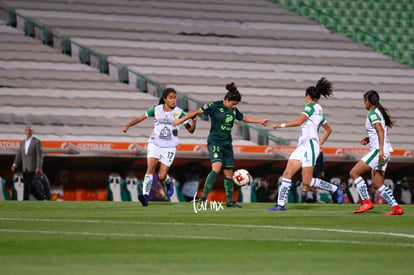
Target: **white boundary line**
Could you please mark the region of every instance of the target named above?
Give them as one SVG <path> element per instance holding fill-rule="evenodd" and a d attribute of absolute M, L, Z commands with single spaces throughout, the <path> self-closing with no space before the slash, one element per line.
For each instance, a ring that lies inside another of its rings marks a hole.
<path fill-rule="evenodd" d="M 314 243 L 339 244 L 365 245 L 384 246 L 413 247 L 414 247 L 414 244 L 401 243 L 377 242 L 346 241 L 342 240 L 322 240 L 318 239 L 282 238 L 259 238 L 255 237 L 246 239 L 246 238 L 229 237 L 211 236 L 200 236 L 178 235 L 145 234 L 119 233 L 108 233 L 86 232 L 57 231 L 43 230 L 27 230 L 5 229 L 0 229 L 0 234 L 1 232 L 10 233 L 32 233 L 36 234 L 59 235 L 78 235 L 83 236 L 112 237 L 145 238 L 152 238 L 185 239 L 212 240 L 230 240 L 232 241 L 237 240 L 262 241 L 271 242 L 269 241 L 278 242 L 291 242 Z"/>
<path fill-rule="evenodd" d="M 410 239 L 414 239 L 414 235 L 412 234 L 389 232 L 377 232 L 342 229 L 328 228 L 303 227 L 285 226 L 259 225 L 237 224 L 213 224 L 191 223 L 180 223 L 174 222 L 170 223 L 164 222 L 141 222 L 137 221 L 133 222 L 121 221 L 88 220 L 68 219 L 46 219 L 24 218 L 12 218 L 0 217 L 0 221 L 35 222 L 45 222 L 49 223 L 54 222 L 79 223 L 92 223 L 115 224 L 148 225 L 161 225 L 184 226 L 204 226 L 227 227 L 262 229 L 296 230 L 307 231 L 319 231 L 343 233 L 355 234 L 387 236 L 406 238 Z M 169 238 L 184 239 L 239 240 L 246 240 L 245 238 L 230 237 L 208 236 L 171 235 L 147 234 L 106 233 L 88 232 L 55 231 L 41 230 L 24 230 L 0 228 L 0 232 L 17 233 L 30 233 L 53 234 L 78 235 L 101 236 L 126 237 L 134 237 L 141 238 L 145 237 L 152 238 Z M 345 244 L 368 245 L 395 246 L 410 247 L 414 247 L 414 244 L 407 243 L 369 242 L 352 241 L 332 240 L 304 239 L 282 238 L 260 238 L 254 237 L 247 240 L 261 241 L 292 241 L 318 243 L 340 243 Z"/>
<path fill-rule="evenodd" d="M 152 225 L 194 226 L 206 226 L 231 227 L 261 229 L 297 230 L 310 231 L 319 231 L 343 233 L 356 234 L 389 236 L 414 239 L 414 235 L 410 234 L 389 232 L 377 232 L 331 228 L 304 227 L 286 226 L 260 225 L 238 224 L 213 224 L 191 223 L 179 223 L 175 222 L 171 223 L 163 222 L 135 222 L 117 221 L 62 219 L 42 219 L 8 218 L 0 217 L 0 221 L 35 222 L 49 222 L 84 223 L 128 224 L 134 225 L 141 225 L 145 224 Z M 67 235 L 98 236 L 124 237 L 147 238 L 197 239 L 204 240 L 246 240 L 245 238 L 208 236 L 171 235 L 149 234 L 111 233 L 83 232 L 60 231 L 38 230 L 25 230 L 0 228 L 0 232 L 15 233 L 25 233 L 48 234 L 56 235 L 60 234 Z M 260 238 L 254 237 L 247 240 L 260 241 L 281 241 L 288 242 L 293 241 L 297 242 L 316 243 L 367 245 L 394 246 L 407 247 L 414 247 L 414 244 L 407 243 L 371 242 L 332 240 L 307 239 L 281 238 Z"/>
<path fill-rule="evenodd" d="M 294 230 L 317 231 L 335 232 L 342 233 L 358 234 L 375 235 L 380 235 L 398 237 L 414 239 L 414 235 L 406 233 L 384 232 L 377 232 L 358 230 L 354 230 L 331 228 L 300 227 L 288 226 L 259 225 L 239 224 L 225 224 L 203 223 L 186 223 L 170 222 L 172 223 L 164 222 L 145 222 L 135 221 L 131 222 L 127 221 L 117 221 L 95 220 L 64 219 L 56 219 L 16 218 L 12 218 L 0 217 L 0 221 L 42 222 L 56 222 L 79 223 L 95 223 L 118 224 L 133 224 L 140 225 L 144 224 L 153 225 L 164 225 L 187 226 L 207 226 L 228 227 L 232 227 L 260 229 L 271 229 Z"/>

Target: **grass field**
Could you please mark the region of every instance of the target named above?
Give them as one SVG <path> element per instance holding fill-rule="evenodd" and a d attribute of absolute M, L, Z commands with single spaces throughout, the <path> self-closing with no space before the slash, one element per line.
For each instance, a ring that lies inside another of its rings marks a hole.
<path fill-rule="evenodd" d="M 383 216 L 390 208 L 386 205 L 378 205 L 368 213 L 352 214 L 357 205 L 289 204 L 287 212 L 270 212 L 265 209 L 273 204 L 261 203 L 244 204 L 242 209 L 220 209 L 195 212 L 191 203 L 150 203 L 150 207 L 142 207 L 139 203 L 127 202 L 104 202 L 0 201 L 0 274 L 215 274 L 414 274 L 414 205 L 405 206 L 405 216 Z"/>

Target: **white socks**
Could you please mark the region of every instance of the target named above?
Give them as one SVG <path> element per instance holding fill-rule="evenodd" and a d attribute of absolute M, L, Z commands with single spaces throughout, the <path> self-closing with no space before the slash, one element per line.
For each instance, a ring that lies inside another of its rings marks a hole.
<path fill-rule="evenodd" d="M 310 185 L 311 187 L 315 187 L 332 192 L 334 192 L 336 191 L 338 187 L 337 186 L 326 181 L 322 180 L 318 178 L 313 178 L 311 183 Z"/>
<path fill-rule="evenodd" d="M 369 192 L 368 194 L 368 189 L 363 178 L 362 177 L 358 177 L 358 178 L 354 180 L 355 185 L 360 197 L 362 200 L 366 200 L 370 199 Z"/>
<path fill-rule="evenodd" d="M 283 206 L 286 204 L 286 200 L 287 200 L 291 185 L 292 182 L 291 179 L 282 178 L 281 180 L 281 184 L 279 190 L 278 198 L 277 203 L 278 205 Z"/>
<path fill-rule="evenodd" d="M 145 174 L 143 184 L 143 195 L 149 195 L 150 191 L 152 187 L 153 179 L 153 175 L 151 174 Z"/>
<path fill-rule="evenodd" d="M 383 185 L 376 191 L 380 192 L 381 195 L 390 206 L 394 206 L 398 205 L 398 204 L 392 193 L 389 188 L 384 185 Z"/>

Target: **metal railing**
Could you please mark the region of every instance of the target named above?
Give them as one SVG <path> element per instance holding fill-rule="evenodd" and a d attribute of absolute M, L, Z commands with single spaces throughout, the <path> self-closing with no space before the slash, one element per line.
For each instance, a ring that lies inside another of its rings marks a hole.
<path fill-rule="evenodd" d="M 100 61 L 100 72 L 105 74 L 106 62 L 105 56 L 94 51 L 85 46 L 71 40 L 72 39 L 67 39 L 63 41 L 63 48 L 62 50 L 64 54 L 69 54 L 68 51 L 69 47 L 68 44 L 73 44 L 79 47 L 81 51 L 81 63 L 83 64 L 87 64 L 88 62 L 88 54 L 96 56 Z"/>
<path fill-rule="evenodd" d="M 34 26 L 42 30 L 43 32 L 43 44 L 48 45 L 49 45 L 49 31 L 45 28 L 47 27 L 42 26 L 30 19 L 22 15 L 17 13 L 14 11 L 10 11 L 8 17 L 8 25 L 11 26 L 13 25 L 14 19 L 16 17 L 22 18 L 25 22 L 25 35 L 28 36 L 34 37 L 35 33 L 35 31 L 33 27 Z"/>
<path fill-rule="evenodd" d="M 90 64 L 90 55 L 97 57 L 100 61 L 100 72 L 105 74 L 107 62 L 104 56 L 85 46 L 73 41 L 70 39 L 65 39 L 63 42 L 62 51 L 64 55 L 69 55 L 69 44 L 76 45 L 80 50 L 80 60 L 82 64 Z M 49 45 L 49 32 L 46 27 L 42 26 L 30 19 L 13 11 L 9 11 L 8 23 L 11 27 L 16 19 L 16 17 L 22 18 L 25 22 L 25 35 L 29 36 L 33 36 L 35 33 L 33 26 L 37 27 L 43 31 L 43 44 Z M 129 72 L 137 76 L 139 80 L 138 88 L 140 92 L 147 92 L 148 89 L 146 84 L 149 83 L 155 86 L 158 91 L 159 97 L 161 97 L 163 89 L 162 85 L 155 81 L 145 76 L 126 67 L 122 67 L 119 72 L 119 80 L 121 83 L 125 83 L 125 74 Z M 275 141 L 280 144 L 289 145 L 286 140 L 276 137 L 263 130 L 247 124 L 242 124 L 242 136 L 244 139 L 248 139 L 247 128 L 257 131 L 259 135 L 263 135 L 263 144 L 267 145 L 270 139 Z M 195 103 L 200 107 L 204 104 L 185 95 L 181 100 L 181 105 L 185 107 L 185 101 L 191 101 Z M 205 115 L 201 115 L 202 119 L 205 120 Z"/>
<path fill-rule="evenodd" d="M 125 74 L 128 72 L 133 74 L 137 76 L 139 80 L 138 90 L 139 88 L 140 92 L 147 92 L 146 83 L 150 83 L 155 86 L 157 87 L 158 91 L 159 97 L 162 97 L 163 88 L 162 85 L 155 81 L 147 77 L 146 76 L 132 70 L 127 67 L 124 67 L 120 69 L 119 74 L 119 82 L 124 83 L 125 81 Z"/>
<path fill-rule="evenodd" d="M 241 125 L 242 135 L 243 139 L 248 140 L 248 133 L 247 135 L 248 128 L 249 128 L 259 133 L 259 138 L 261 134 L 263 139 L 260 145 L 269 145 L 269 140 L 272 140 L 281 145 L 289 145 L 289 142 L 281 138 L 280 138 L 268 133 L 267 131 L 263 130 L 251 125 L 246 123 L 244 123 Z M 258 138 L 258 143 L 260 143 L 259 140 Z"/>
<path fill-rule="evenodd" d="M 242 123 L 244 124 L 241 124 L 241 134 L 243 139 L 245 140 L 249 140 L 249 136 L 248 131 L 249 129 L 253 130 L 257 132 L 259 137 L 262 136 L 263 139 L 261 143 L 259 139 L 258 138 L 258 143 L 260 143 L 263 145 L 269 145 L 269 140 L 272 140 L 279 144 L 284 145 L 289 145 L 288 141 L 285 140 L 281 138 L 279 138 L 270 134 L 266 131 L 258 128 L 246 123 Z M 199 107 L 201 107 L 205 104 L 192 98 L 187 96 L 183 96 L 180 101 L 181 108 L 184 109 L 186 108 L 188 104 L 187 105 L 186 101 L 191 101 L 195 103 Z M 203 120 L 206 120 L 206 116 L 204 114 L 201 116 Z M 191 111 L 193 110 L 188 110 Z"/>
<path fill-rule="evenodd" d="M 180 108 L 184 109 L 188 109 L 188 112 L 194 111 L 189 109 L 187 105 L 188 105 L 186 101 L 190 101 L 196 104 L 198 109 L 200 107 L 201 107 L 205 104 L 188 96 L 183 96 L 180 100 Z M 203 113 L 201 116 L 202 120 L 206 120 L 206 117 Z"/>

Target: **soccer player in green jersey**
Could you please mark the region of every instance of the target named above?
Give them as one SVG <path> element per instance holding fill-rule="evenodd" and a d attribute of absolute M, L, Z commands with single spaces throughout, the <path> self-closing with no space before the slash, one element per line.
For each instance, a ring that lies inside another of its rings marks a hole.
<path fill-rule="evenodd" d="M 139 123 L 149 117 L 154 117 L 154 129 L 149 139 L 147 149 L 147 169 L 144 177 L 143 186 L 143 193 L 138 198 L 143 206 L 148 206 L 148 198 L 153 182 L 153 176 L 159 162 L 160 166 L 158 173 L 158 184 L 162 182 L 163 184 L 167 185 L 168 191 L 164 191 L 163 185 L 160 184 L 161 194 L 171 196 L 174 189 L 168 174 L 169 169 L 172 164 L 176 154 L 176 148 L 179 142 L 178 136 L 179 126 L 173 126 L 173 121 L 185 115 L 182 109 L 176 106 L 176 91 L 172 88 L 165 88 L 163 92 L 162 98 L 160 98 L 159 105 L 154 106 L 147 110 L 144 114 L 133 120 L 123 127 L 123 132 L 127 132 L 129 128 Z M 193 133 L 196 127 L 196 119 L 194 118 L 190 124 L 187 120 L 184 125 L 188 132 Z"/>
<path fill-rule="evenodd" d="M 386 168 L 393 150 L 390 142 L 387 137 L 387 128 L 393 126 L 393 122 L 386 108 L 381 105 L 379 95 L 375 90 L 370 90 L 364 94 L 364 101 L 365 107 L 368 111 L 365 126 L 368 135 L 360 140 L 360 144 L 365 145 L 369 144 L 370 150 L 361 160 L 357 162 L 351 170 L 350 175 L 354 182 L 362 201 L 362 205 L 353 213 L 361 213 L 371 209 L 375 206 L 370 199 L 366 185 L 362 175 L 366 173 L 371 172 L 372 185 L 392 208 L 386 215 L 400 215 L 405 214 L 403 210 L 398 204 L 391 191 L 384 183 L 384 177 Z"/>
<path fill-rule="evenodd" d="M 273 207 L 267 209 L 270 211 L 286 211 L 285 205 L 292 182 L 292 177 L 302 168 L 302 180 L 305 186 L 323 189 L 332 192 L 336 197 L 338 204 L 343 203 L 343 194 L 342 185 L 335 185 L 318 178 L 313 178 L 313 172 L 317 157 L 320 151 L 320 148 L 328 138 L 332 130 L 323 113 L 323 108 L 318 102 L 321 96 L 328 97 L 332 95 L 333 91 L 332 84 L 324 77 L 319 80 L 315 86 L 311 86 L 306 89 L 305 96 L 305 105 L 298 119 L 287 123 L 277 124 L 273 125 L 273 128 L 280 128 L 301 126 L 301 134 L 299 138 L 297 147 L 290 156 L 282 176 L 281 184 L 278 195 L 277 204 Z M 325 130 L 323 136 L 319 140 L 318 130 L 321 125 Z"/>
<path fill-rule="evenodd" d="M 259 123 L 265 126 L 268 124 L 268 119 L 255 118 L 250 116 L 243 115 L 236 106 L 241 100 L 241 96 L 234 83 L 226 85 L 227 92 L 223 100 L 212 102 L 203 107 L 189 113 L 183 117 L 173 122 L 175 126 L 197 115 L 205 114 L 209 116 L 211 123 L 210 133 L 207 140 L 208 149 L 211 163 L 211 170 L 206 179 L 203 192 L 201 199 L 202 203 L 206 201 L 208 195 L 213 187 L 220 172 L 223 170 L 224 178 L 224 185 L 226 193 L 226 206 L 230 207 L 238 208 L 242 207 L 233 201 L 233 181 L 232 177 L 234 165 L 234 156 L 232 144 L 232 137 L 231 132 L 233 125 L 235 119 L 250 123 Z"/>

